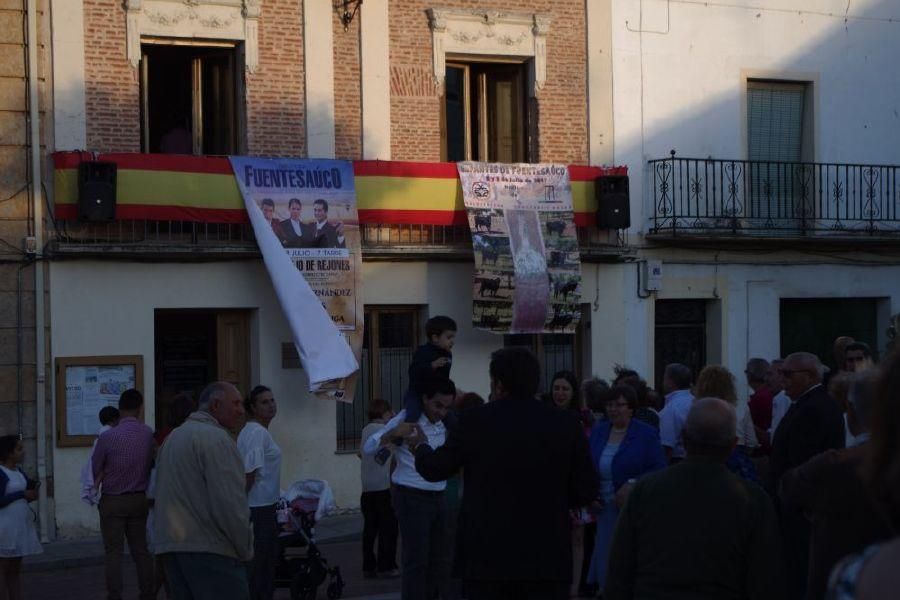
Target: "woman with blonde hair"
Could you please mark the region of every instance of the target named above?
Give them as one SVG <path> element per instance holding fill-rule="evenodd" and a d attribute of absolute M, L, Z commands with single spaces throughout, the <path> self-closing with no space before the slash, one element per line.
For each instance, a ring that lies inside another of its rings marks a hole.
<path fill-rule="evenodd" d="M 759 478 L 755 466 L 749 456 L 749 452 L 758 445 L 750 413 L 748 403 L 738 401 L 734 376 L 728 369 L 720 365 L 708 365 L 701 370 L 695 385 L 694 394 L 696 398 L 714 397 L 724 400 L 735 408 L 737 420 L 737 446 L 725 464 L 731 471 L 745 479 L 759 483 Z"/>

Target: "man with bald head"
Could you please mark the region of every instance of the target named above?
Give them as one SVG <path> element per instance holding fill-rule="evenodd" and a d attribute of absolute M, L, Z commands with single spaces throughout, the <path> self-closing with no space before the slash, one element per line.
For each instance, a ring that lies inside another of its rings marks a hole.
<path fill-rule="evenodd" d="M 805 352 L 798 352 L 787 356 L 781 369 L 785 391 L 793 402 L 774 433 L 767 486 L 771 494 L 776 497 L 783 475 L 790 469 L 800 466 L 813 457 L 828 450 L 842 448 L 845 440 L 843 413 L 836 401 L 830 397 L 822 383 L 824 367 L 816 355 Z M 809 522 L 801 512 L 782 506 L 780 511 L 787 575 L 788 597 L 799 599 L 805 597 L 807 578 L 810 532 Z"/>
<path fill-rule="evenodd" d="M 761 488 L 734 475 L 724 465 L 737 442 L 735 410 L 727 402 L 713 397 L 694 401 L 686 419 L 683 434 L 686 459 L 671 468 L 648 475 L 637 482 L 618 518 L 610 552 L 608 583 L 603 595 L 604 600 L 631 600 L 635 598 L 650 598 L 672 600 L 782 600 L 784 595 L 776 517 L 771 502 Z M 664 499 L 665 510 L 660 510 L 660 499 Z"/>
<path fill-rule="evenodd" d="M 244 600 L 250 598 L 244 564 L 253 557 L 252 527 L 246 497 L 244 468 L 232 432 L 241 425 L 244 413 L 241 394 L 231 383 L 215 382 L 206 387 L 199 397 L 198 410 L 170 434 L 160 450 L 157 471 L 155 538 L 154 551 L 162 557 L 169 586 L 175 598 Z"/>

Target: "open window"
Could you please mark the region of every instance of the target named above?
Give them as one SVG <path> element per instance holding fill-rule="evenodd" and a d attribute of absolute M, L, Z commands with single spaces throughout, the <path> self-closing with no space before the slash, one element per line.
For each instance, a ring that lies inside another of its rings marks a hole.
<path fill-rule="evenodd" d="M 442 130 L 444 160 L 451 161 L 471 160 L 509 163 L 526 161 L 526 130 L 528 121 L 525 91 L 526 74 L 525 63 L 492 63 L 482 62 L 466 63 L 448 62 L 446 66 Z"/>
<path fill-rule="evenodd" d="M 240 97 L 241 75 L 239 48 L 230 43 L 210 43 L 202 45 L 168 40 L 142 44 L 141 79 L 142 105 L 142 141 L 144 153 L 225 155 L 239 153 L 238 101 Z"/>

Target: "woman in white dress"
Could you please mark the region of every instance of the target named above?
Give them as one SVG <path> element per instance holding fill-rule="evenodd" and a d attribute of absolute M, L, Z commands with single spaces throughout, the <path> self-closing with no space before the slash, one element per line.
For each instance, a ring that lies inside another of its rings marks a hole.
<path fill-rule="evenodd" d="M 276 507 L 280 494 L 281 451 L 267 429 L 277 413 L 277 404 L 270 389 L 262 385 L 254 387 L 245 401 L 245 409 L 249 419 L 237 439 L 238 450 L 243 460 L 247 479 L 248 500 L 254 532 L 254 556 L 249 568 L 249 577 L 251 596 L 254 600 L 271 600 L 274 592 L 275 563 L 277 558 L 277 530 Z"/>
<path fill-rule="evenodd" d="M 42 549 L 34 525 L 35 518 L 27 505 L 38 498 L 37 483 L 28 479 L 18 466 L 24 458 L 24 448 L 21 440 L 15 435 L 0 436 L 0 597 L 18 600 L 22 597 L 20 576 L 22 557 L 41 553 Z"/>

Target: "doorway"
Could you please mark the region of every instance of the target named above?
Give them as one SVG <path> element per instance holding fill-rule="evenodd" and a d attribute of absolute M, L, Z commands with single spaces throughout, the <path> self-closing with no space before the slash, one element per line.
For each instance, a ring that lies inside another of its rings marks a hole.
<path fill-rule="evenodd" d="M 707 300 L 678 300 L 656 300 L 655 305 L 655 329 L 654 342 L 655 388 L 662 393 L 663 388 L 662 383 L 665 366 L 671 363 L 680 363 L 690 368 L 694 379 L 705 365 L 707 357 Z"/>
<path fill-rule="evenodd" d="M 250 390 L 250 345 L 249 334 L 250 310 L 161 309 L 154 312 L 155 380 L 156 428 L 169 426 L 173 398 L 180 393 L 186 393 L 196 400 L 206 385 L 217 380 L 232 382 L 245 396 Z"/>
<path fill-rule="evenodd" d="M 840 336 L 849 336 L 858 341 L 865 342 L 876 352 L 878 345 L 878 298 L 835 298 L 793 299 L 783 298 L 780 302 L 780 344 L 782 357 L 794 352 L 802 351 L 815 353 L 825 365 L 834 370 L 836 366 L 833 355 L 833 341 Z"/>

